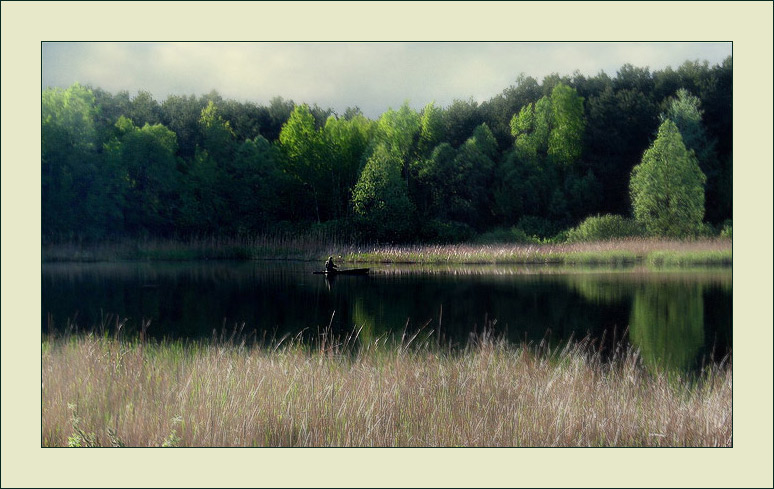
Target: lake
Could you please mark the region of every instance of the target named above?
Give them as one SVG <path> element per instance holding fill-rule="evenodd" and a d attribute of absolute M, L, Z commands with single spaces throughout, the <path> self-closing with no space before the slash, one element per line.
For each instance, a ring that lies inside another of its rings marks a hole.
<path fill-rule="evenodd" d="M 253 262 L 111 263 L 45 263 L 42 268 L 42 332 L 67 330 L 69 324 L 77 324 L 80 330 L 97 328 L 117 316 L 126 320 L 126 332 L 138 332 L 142 320 L 151 320 L 147 335 L 158 338 L 205 339 L 215 335 L 228 337 L 237 328 L 243 335 L 260 339 L 280 338 L 287 334 L 310 338 L 327 329 L 344 337 L 358 327 L 363 341 L 418 332 L 452 347 L 464 346 L 471 335 L 487 328 L 515 343 L 528 342 L 560 345 L 563 341 L 588 337 L 609 352 L 614 343 L 622 341 L 639 349 L 646 364 L 682 371 L 695 371 L 710 361 L 719 361 L 732 350 L 732 274 L 730 268 L 655 271 L 642 268 L 575 268 L 544 266 L 451 266 L 445 267 L 373 265 L 370 276 L 340 276 L 330 280 L 311 272 L 321 267 L 307 262 Z"/>

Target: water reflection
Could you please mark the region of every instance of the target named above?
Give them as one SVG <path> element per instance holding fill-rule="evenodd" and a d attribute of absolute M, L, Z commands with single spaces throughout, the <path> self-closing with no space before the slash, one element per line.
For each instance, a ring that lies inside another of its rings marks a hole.
<path fill-rule="evenodd" d="M 471 332 L 491 327 L 512 341 L 546 341 L 557 344 L 569 338 L 590 335 L 596 342 L 629 341 L 640 350 L 648 365 L 691 370 L 712 354 L 719 359 L 731 348 L 731 273 L 729 269 L 655 272 L 644 269 L 621 269 L 537 267 L 419 267 L 379 266 L 370 277 L 342 276 L 330 280 L 310 273 L 317 267 L 306 263 L 219 263 L 141 264 L 47 264 L 43 267 L 42 322 L 44 332 L 51 321 L 58 329 L 75 316 L 80 326 L 96 326 L 108 312 L 128 318 L 127 329 L 137 328 L 142 319 L 153 320 L 148 333 L 155 337 L 200 338 L 244 324 L 244 331 L 262 337 L 301 334 L 308 337 L 328 328 L 344 335 L 360 328 L 360 338 L 369 342 L 381 336 L 424 328 L 451 344 L 464 345 Z"/>
<path fill-rule="evenodd" d="M 677 370 L 686 370 L 692 367 L 699 351 L 704 344 L 704 303 L 701 284 L 682 285 L 668 284 L 643 284 L 637 288 L 634 294 L 630 324 L 630 341 L 640 349 L 643 359 L 653 367 L 664 367 Z"/>

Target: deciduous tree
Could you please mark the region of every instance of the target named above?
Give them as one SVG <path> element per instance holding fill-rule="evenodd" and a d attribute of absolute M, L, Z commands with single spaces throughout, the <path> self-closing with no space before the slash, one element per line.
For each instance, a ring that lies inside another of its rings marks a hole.
<path fill-rule="evenodd" d="M 677 127 L 672 121 L 667 119 L 660 126 L 656 139 L 648 150 L 643 154 L 642 162 L 633 168 L 630 183 L 630 190 L 634 217 L 651 235 L 681 237 L 696 234 L 700 229 L 704 213 L 704 186 L 706 179 L 699 166 L 694 153 L 686 148 Z"/>

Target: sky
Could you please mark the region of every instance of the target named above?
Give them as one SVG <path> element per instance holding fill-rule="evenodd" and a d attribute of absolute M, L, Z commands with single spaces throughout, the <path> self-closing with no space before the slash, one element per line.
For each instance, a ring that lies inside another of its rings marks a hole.
<path fill-rule="evenodd" d="M 170 95 L 203 95 L 215 89 L 223 98 L 266 104 L 275 96 L 332 109 L 340 114 L 348 107 L 358 106 L 367 117 L 376 118 L 390 107 L 396 109 L 405 102 L 417 110 L 433 100 L 438 106 L 447 106 L 456 99 L 484 102 L 512 85 L 521 73 L 541 80 L 548 74 L 570 75 L 577 71 L 591 77 L 602 71 L 613 77 L 625 63 L 657 70 L 679 66 L 687 60 L 705 60 L 714 66 L 731 54 L 731 42 L 705 43 L 606 43 L 429 42 L 423 43 L 373 42 L 349 43 L 260 42 L 256 43 L 158 43 L 44 42 L 42 48 L 42 88 L 70 86 L 75 81 L 115 93 L 124 89 L 134 95 L 140 90 L 148 91 L 160 102 Z"/>

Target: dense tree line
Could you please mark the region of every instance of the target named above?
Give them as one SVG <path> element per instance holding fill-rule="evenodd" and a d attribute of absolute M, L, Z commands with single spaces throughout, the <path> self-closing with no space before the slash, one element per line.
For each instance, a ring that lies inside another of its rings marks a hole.
<path fill-rule="evenodd" d="M 595 77 L 551 75 L 541 82 L 525 76 L 487 102 L 456 100 L 445 108 L 432 103 L 417 112 L 407 104 L 371 120 L 354 107 L 341 113 L 276 97 L 267 105 L 223 99 L 215 91 L 200 97 L 174 95 L 159 103 L 148 92 L 114 94 L 77 84 L 65 89 L 44 89 L 42 96 L 42 226 L 45 239 L 75 237 L 231 235 L 324 227 L 364 241 L 451 241 L 469 238 L 495 228 L 515 228 L 526 235 L 553 236 L 591 216 L 606 214 L 652 221 L 646 231 L 652 234 L 688 235 L 704 222 L 717 226 L 731 217 L 732 138 L 732 67 L 730 57 L 717 66 L 696 62 L 655 72 L 625 64 L 613 78 L 602 72 Z M 660 194 L 671 177 L 693 187 L 666 200 Z M 673 218 L 685 215 L 696 225 L 671 227 Z M 661 171 L 658 161 L 673 161 L 672 173 Z M 647 176 L 658 174 L 662 184 Z"/>

